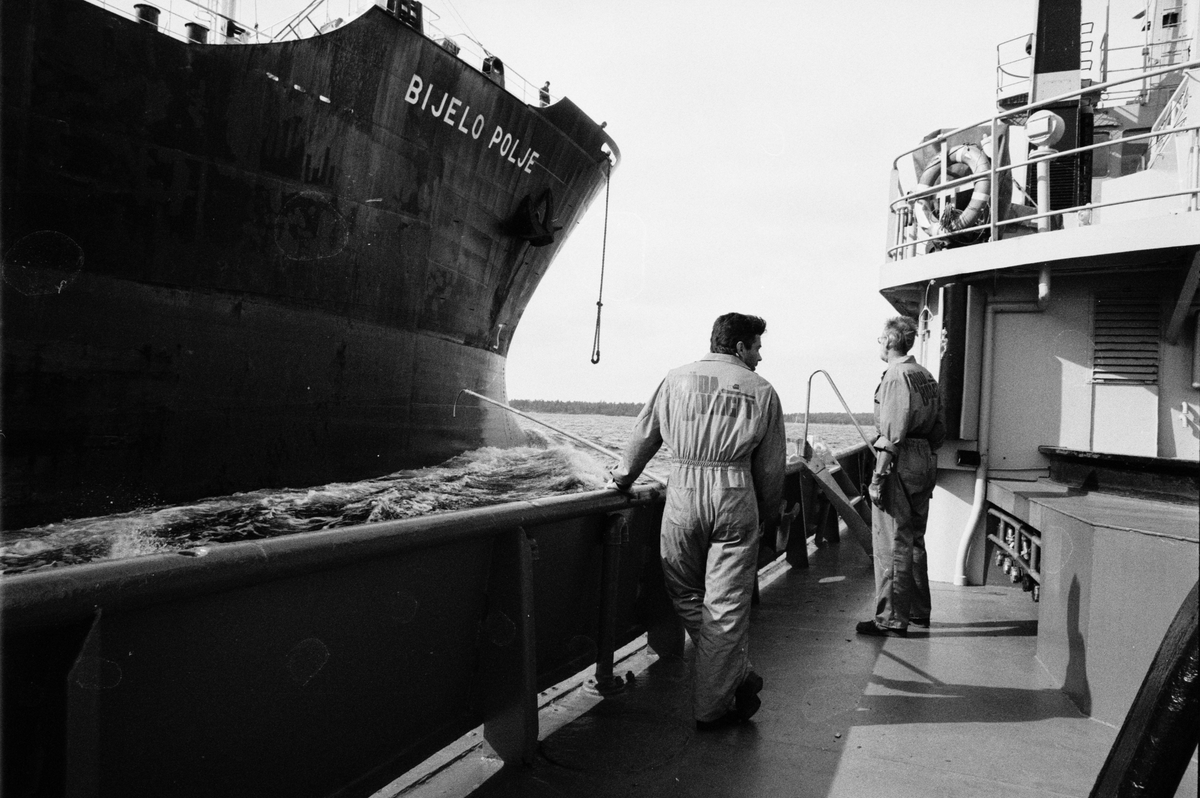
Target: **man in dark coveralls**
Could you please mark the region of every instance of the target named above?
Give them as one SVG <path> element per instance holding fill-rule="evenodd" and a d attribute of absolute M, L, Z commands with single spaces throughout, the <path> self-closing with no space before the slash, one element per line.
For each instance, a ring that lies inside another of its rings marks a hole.
<path fill-rule="evenodd" d="M 709 354 L 698 361 L 670 371 L 641 411 L 620 463 L 611 473 L 617 489 L 627 489 L 665 441 L 673 456 L 662 524 L 660 549 L 666 589 L 695 646 L 694 716 L 701 731 L 747 721 L 761 706 L 762 678 L 752 670 L 747 651 L 751 601 L 756 575 L 761 519 L 772 534 L 779 521 L 786 456 L 786 440 L 780 400 L 770 383 L 756 374 L 765 322 L 757 317 L 733 313 L 720 316 L 713 325 Z"/>
<path fill-rule="evenodd" d="M 877 436 L 874 446 L 876 461 L 868 492 L 872 502 L 872 530 L 876 593 L 875 618 L 857 624 L 856 632 L 861 635 L 906 637 L 908 625 L 928 626 L 931 608 L 924 537 L 937 470 L 936 451 L 946 437 L 938 386 L 932 375 L 909 355 L 918 330 L 913 318 L 901 316 L 888 320 L 879 339 L 881 357 L 888 365 L 875 392 L 874 414 Z"/>

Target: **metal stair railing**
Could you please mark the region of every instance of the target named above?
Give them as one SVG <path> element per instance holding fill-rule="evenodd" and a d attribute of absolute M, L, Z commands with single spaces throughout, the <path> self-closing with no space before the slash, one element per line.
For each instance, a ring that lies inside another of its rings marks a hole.
<path fill-rule="evenodd" d="M 870 507 L 851 478 L 837 463 L 829 464 L 822 462 L 813 465 L 808 459 L 808 430 L 810 417 L 812 380 L 818 373 L 825 377 L 854 426 L 858 431 L 871 455 L 875 456 L 870 440 L 854 416 L 828 372 L 818 369 L 808 377 L 803 438 L 800 449 L 800 460 L 802 465 L 813 477 L 816 485 L 830 502 L 869 557 L 872 552 Z M 807 511 L 804 518 L 804 529 L 808 529 Z"/>
<path fill-rule="evenodd" d="M 854 417 L 848 406 L 830 375 L 824 369 L 818 369 L 810 374 L 807 384 L 804 431 L 802 444 L 806 444 L 808 439 L 808 428 L 810 413 L 812 382 L 813 378 L 818 374 L 824 375 L 846 413 L 864 441 L 870 449 L 872 443 Z M 803 457 L 804 446 L 801 447 Z"/>

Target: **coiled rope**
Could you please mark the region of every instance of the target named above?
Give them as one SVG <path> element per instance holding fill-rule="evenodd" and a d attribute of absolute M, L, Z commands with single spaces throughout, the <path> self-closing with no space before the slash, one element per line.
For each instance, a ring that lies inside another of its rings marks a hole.
<path fill-rule="evenodd" d="M 606 255 L 607 230 L 609 210 L 609 197 L 612 162 L 608 159 L 608 166 L 606 174 L 606 189 L 604 226 L 602 246 L 602 260 L 601 265 L 599 291 L 597 303 L 597 313 L 591 364 L 596 365 L 600 359 L 600 340 L 602 303 L 604 275 Z"/>

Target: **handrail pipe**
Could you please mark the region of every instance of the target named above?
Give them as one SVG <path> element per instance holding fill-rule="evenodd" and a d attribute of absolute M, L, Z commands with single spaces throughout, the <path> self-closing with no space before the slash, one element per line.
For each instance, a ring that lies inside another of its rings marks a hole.
<path fill-rule="evenodd" d="M 808 440 L 808 431 L 810 412 L 812 379 L 818 374 L 824 375 L 844 409 L 846 413 L 873 455 L 875 454 L 871 448 L 871 442 L 855 418 L 830 375 L 824 369 L 819 369 L 809 374 L 805 408 L 805 420 L 803 430 L 803 439 L 800 446 L 802 456 Z"/>

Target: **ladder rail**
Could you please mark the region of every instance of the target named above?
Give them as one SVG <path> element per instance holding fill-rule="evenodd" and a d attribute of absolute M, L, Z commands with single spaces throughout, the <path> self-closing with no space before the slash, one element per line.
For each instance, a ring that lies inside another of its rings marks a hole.
<path fill-rule="evenodd" d="M 866 444 L 873 458 L 877 456 L 866 434 L 855 418 L 830 375 L 824 369 L 818 369 L 809 375 L 807 386 L 803 439 L 800 446 L 802 454 L 808 442 L 808 432 L 813 378 L 818 374 L 824 375 L 830 386 L 853 424 Z"/>
<path fill-rule="evenodd" d="M 838 515 L 842 517 L 849 529 L 868 556 L 872 556 L 871 523 L 871 513 L 858 489 L 838 465 L 828 469 L 821 463 L 815 470 L 808 462 L 808 437 L 813 377 L 819 374 L 824 376 L 841 404 L 846 414 L 859 433 L 872 457 L 878 458 L 869 438 L 854 416 L 829 373 L 821 368 L 808 375 L 803 438 L 800 445 L 800 459 L 814 479 L 819 490 L 824 493 Z M 809 527 L 808 511 L 802 502 L 801 506 L 803 527 L 806 531 Z"/>

